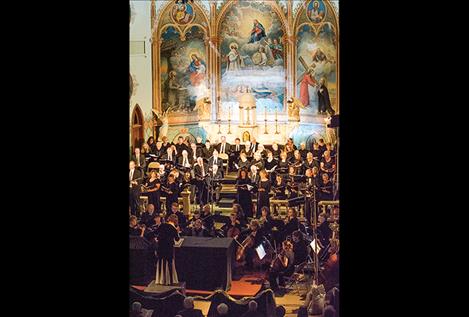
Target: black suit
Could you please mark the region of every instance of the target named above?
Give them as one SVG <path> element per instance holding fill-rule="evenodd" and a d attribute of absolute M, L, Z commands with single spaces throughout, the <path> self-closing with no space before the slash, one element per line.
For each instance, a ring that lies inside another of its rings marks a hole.
<path fill-rule="evenodd" d="M 215 159 L 212 155 L 208 161 L 208 164 L 209 168 L 212 168 L 213 165 L 216 165 L 218 166 L 218 171 L 223 171 L 223 161 L 219 156 L 216 160 L 216 164 L 215 163 Z"/>
<path fill-rule="evenodd" d="M 202 167 L 200 165 L 196 164 L 194 167 L 194 172 L 196 180 L 197 192 L 197 193 L 196 197 L 199 204 L 200 205 L 204 205 L 207 203 L 208 199 L 208 194 L 207 190 L 208 186 L 208 177 L 203 179 L 202 171 Z M 208 166 L 207 164 L 203 164 L 205 175 L 207 175 L 209 171 Z"/>
<path fill-rule="evenodd" d="M 135 168 L 132 176 L 131 181 L 137 181 L 138 185 L 130 183 L 130 169 L 129 172 L 129 202 L 132 216 L 133 215 L 139 215 L 140 211 L 139 210 L 139 206 L 140 186 L 142 182 L 142 174 L 140 170 L 136 168 Z"/>
<path fill-rule="evenodd" d="M 224 153 L 227 153 L 225 154 L 230 155 L 230 152 L 231 148 L 230 144 L 226 142 L 225 144 Z M 222 153 L 222 143 L 219 143 L 216 148 L 219 153 Z"/>
<path fill-rule="evenodd" d="M 243 149 L 244 151 L 244 145 L 238 144 L 239 145 L 233 144 L 230 149 L 229 162 L 228 166 L 230 170 L 235 170 L 234 163 L 237 163 L 239 160 L 240 154 Z"/>
<path fill-rule="evenodd" d="M 140 154 L 139 157 L 140 160 L 138 160 L 138 159 L 135 154 L 133 154 L 131 160 L 133 160 L 135 163 L 136 167 L 141 167 L 144 172 L 146 165 L 145 155 L 144 154 Z"/>
<path fill-rule="evenodd" d="M 211 145 L 209 149 L 207 149 L 205 145 L 202 149 L 203 158 L 208 159 L 212 156 L 214 149 Z"/>

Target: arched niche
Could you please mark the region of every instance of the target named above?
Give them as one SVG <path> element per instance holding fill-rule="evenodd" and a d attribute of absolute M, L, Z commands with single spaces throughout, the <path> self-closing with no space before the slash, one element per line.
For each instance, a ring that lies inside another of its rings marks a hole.
<path fill-rule="evenodd" d="M 144 118 L 143 113 L 139 105 L 137 104 L 136 104 L 132 112 L 131 119 L 131 137 L 132 151 L 137 147 L 141 147 L 144 141 Z"/>
<path fill-rule="evenodd" d="M 318 114 L 318 109 L 317 90 L 313 87 L 314 83 L 318 83 L 321 78 L 325 78 L 328 91 L 333 109 L 337 112 L 339 111 L 339 88 L 340 83 L 339 78 L 340 73 L 339 70 L 340 65 L 339 52 L 339 31 L 338 18 L 335 10 L 329 0 L 306 0 L 297 12 L 293 22 L 294 36 L 296 40 L 296 44 L 293 48 L 293 66 L 295 82 L 295 96 L 300 99 L 306 108 L 300 110 L 300 115 L 309 116 L 322 120 Z M 314 69 L 313 76 L 304 80 L 306 71 L 312 68 Z"/>
<path fill-rule="evenodd" d="M 210 80 L 211 66 L 209 50 L 207 45 L 211 30 L 209 21 L 206 13 L 197 2 L 189 2 L 185 4 L 176 4 L 170 0 L 159 12 L 158 16 L 154 20 L 156 24 L 152 38 L 153 52 L 153 110 L 161 116 L 164 112 L 168 117 L 168 123 L 173 124 L 198 122 L 200 114 L 196 106 L 203 103 L 203 99 L 210 95 Z M 173 89 L 179 85 L 183 89 L 177 90 Z M 173 71 L 176 75 L 169 75 Z M 170 84 L 170 77 L 174 77 Z"/>
<path fill-rule="evenodd" d="M 269 120 L 274 118 L 275 111 L 284 112 L 287 97 L 288 59 L 289 43 L 287 39 L 290 33 L 284 10 L 274 1 L 259 2 L 244 0 L 237 1 L 228 1 L 222 5 L 217 16 L 215 25 L 216 35 L 213 39 L 218 53 L 215 55 L 216 101 L 217 119 L 226 120 L 230 111 L 232 115 L 231 120 L 235 122 L 239 121 L 239 97 L 247 92 L 252 93 L 256 100 L 258 116 L 263 119 L 266 112 Z M 251 40 L 250 31 L 256 27 L 255 20 L 259 21 L 266 36 L 261 35 Z M 232 61 L 232 56 L 238 52 L 243 59 Z M 262 54 L 266 55 L 264 60 Z"/>

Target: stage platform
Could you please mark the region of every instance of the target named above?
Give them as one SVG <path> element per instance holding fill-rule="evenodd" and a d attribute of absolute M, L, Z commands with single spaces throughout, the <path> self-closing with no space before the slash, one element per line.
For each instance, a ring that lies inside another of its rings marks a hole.
<path fill-rule="evenodd" d="M 262 290 L 262 285 L 264 273 L 252 273 L 243 275 L 240 280 L 232 280 L 230 289 L 227 293 L 231 296 L 235 298 L 250 297 L 254 296 Z M 169 292 L 180 286 L 170 286 L 154 285 L 153 282 L 148 286 L 142 286 L 132 285 L 132 287 L 141 291 L 152 293 L 152 295 L 158 292 L 162 292 L 164 293 Z M 211 295 L 213 291 L 185 289 L 185 294 L 195 296 L 206 296 Z M 150 287 L 153 283 L 153 285 L 150 289 Z"/>

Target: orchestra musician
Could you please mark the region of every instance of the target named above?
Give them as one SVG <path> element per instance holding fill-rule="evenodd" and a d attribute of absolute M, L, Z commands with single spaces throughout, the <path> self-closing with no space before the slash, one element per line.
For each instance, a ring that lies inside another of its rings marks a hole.
<path fill-rule="evenodd" d="M 286 240 L 282 244 L 282 249 L 277 255 L 275 259 L 272 263 L 268 273 L 268 276 L 270 287 L 274 292 L 279 292 L 279 286 L 285 287 L 284 277 L 291 276 L 294 272 L 294 259 L 293 246 L 291 242 Z M 276 281 L 278 277 L 278 282 Z"/>
<path fill-rule="evenodd" d="M 161 193 L 160 188 L 161 186 L 159 174 L 154 170 L 153 170 L 151 171 L 150 172 L 150 178 L 145 182 L 144 186 L 145 190 L 146 190 L 144 194 L 148 197 L 148 204 L 152 204 L 156 209 L 156 213 L 161 213 L 161 204 L 160 199 Z"/>
<path fill-rule="evenodd" d="M 264 234 L 268 236 L 268 235 L 272 233 L 272 230 L 275 225 L 272 217 L 270 214 L 269 208 L 265 206 L 261 207 L 261 211 L 259 219 L 259 223 L 262 229 Z"/>
<path fill-rule="evenodd" d="M 237 195 L 237 201 L 241 206 L 246 217 L 252 218 L 253 214 L 252 213 L 252 198 L 251 191 L 247 185 L 251 185 L 251 181 L 248 177 L 247 171 L 244 167 L 239 170 L 238 177 L 236 181 Z"/>
<path fill-rule="evenodd" d="M 236 256 L 236 260 L 239 261 L 245 258 L 246 266 L 249 270 L 253 268 L 253 260 L 256 255 L 255 248 L 259 246 L 262 242 L 263 238 L 263 233 L 260 227 L 258 220 L 252 219 L 249 225 L 249 228 L 242 231 L 239 237 L 246 237 L 238 248 Z"/>
<path fill-rule="evenodd" d="M 230 238 L 234 238 L 240 234 L 242 230 L 242 227 L 239 220 L 237 218 L 237 214 L 233 212 L 229 215 L 230 221 L 222 226 L 221 230 L 222 230 L 224 237 Z"/>
<path fill-rule="evenodd" d="M 137 217 L 133 215 L 129 217 L 129 236 L 137 236 L 144 237 L 145 227 L 143 224 L 141 225 L 138 224 Z"/>
<path fill-rule="evenodd" d="M 173 285 L 178 283 L 178 279 L 174 259 L 174 241 L 179 241 L 179 231 L 177 228 L 178 222 L 178 218 L 175 214 L 171 214 L 168 218 L 166 223 L 161 224 L 156 238 L 158 242 L 156 272 L 155 284 L 164 285 Z"/>
<path fill-rule="evenodd" d="M 139 210 L 140 200 L 140 191 L 141 187 L 140 185 L 142 181 L 143 176 L 140 170 L 136 169 L 134 161 L 130 161 L 129 164 L 129 202 L 130 206 L 131 214 L 135 216 L 138 216 L 140 212 Z"/>
<path fill-rule="evenodd" d="M 206 228 L 203 227 L 203 224 L 201 219 L 197 219 L 194 223 L 194 225 L 187 228 L 185 234 L 186 236 L 205 237 L 209 237 L 211 236 L 209 232 Z"/>
<path fill-rule="evenodd" d="M 202 206 L 206 204 L 208 200 L 208 164 L 204 163 L 203 158 L 199 156 L 197 159 L 197 163 L 194 166 L 194 172 L 197 190 L 197 200 L 199 205 Z"/>
<path fill-rule="evenodd" d="M 242 207 L 240 204 L 236 203 L 234 203 L 232 208 L 232 212 L 236 214 L 237 217 L 236 218 L 239 222 L 242 228 L 246 227 L 248 222 Z"/>
<path fill-rule="evenodd" d="M 154 221 L 154 217 L 155 213 L 154 212 L 155 208 L 153 204 L 148 204 L 146 208 L 146 210 L 142 215 L 140 219 L 140 224 L 144 224 L 147 228 L 151 227 Z"/>
<path fill-rule="evenodd" d="M 208 204 L 207 204 L 203 206 L 202 211 L 201 220 L 204 227 L 211 233 L 214 231 L 214 222 L 213 217 L 211 211 L 211 206 Z"/>
<path fill-rule="evenodd" d="M 329 241 L 332 236 L 332 231 L 327 220 L 327 213 L 323 212 L 319 214 L 318 219 L 317 235 L 320 247 L 324 249 L 326 248 L 326 247 L 329 243 Z"/>
<path fill-rule="evenodd" d="M 173 202 L 171 205 L 171 210 L 170 208 L 166 215 L 166 221 L 168 221 L 169 217 L 173 214 L 177 217 L 178 221 L 177 223 L 181 229 L 182 230 L 184 230 L 186 228 L 187 224 L 187 218 L 179 208 L 179 204 L 177 202 Z"/>
<path fill-rule="evenodd" d="M 258 185 L 257 209 L 257 216 L 260 217 L 261 213 L 261 209 L 266 206 L 269 210 L 270 208 L 270 203 L 269 196 L 271 188 L 271 184 L 269 179 L 268 178 L 267 173 L 263 168 L 259 173 L 260 177 Z"/>
<path fill-rule="evenodd" d="M 310 252 L 309 247 L 306 241 L 305 241 L 303 233 L 302 233 L 298 230 L 297 230 L 292 233 L 293 248 L 294 258 L 294 265 L 298 265 L 307 261 L 308 260 L 308 256 Z"/>

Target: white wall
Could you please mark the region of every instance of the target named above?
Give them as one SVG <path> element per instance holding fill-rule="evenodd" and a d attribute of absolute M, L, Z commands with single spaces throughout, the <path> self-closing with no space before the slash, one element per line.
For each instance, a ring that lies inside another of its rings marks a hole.
<path fill-rule="evenodd" d="M 132 16 L 130 26 L 130 41 L 145 41 L 145 54 L 131 55 L 129 59 L 130 65 L 130 72 L 134 79 L 134 93 L 130 100 L 129 119 L 136 104 L 140 106 L 145 120 L 151 119 L 152 113 L 152 73 L 151 50 L 151 1 L 144 1 L 138 0 L 129 2 L 132 9 Z M 145 141 L 151 134 L 151 129 L 144 129 L 144 135 Z"/>

